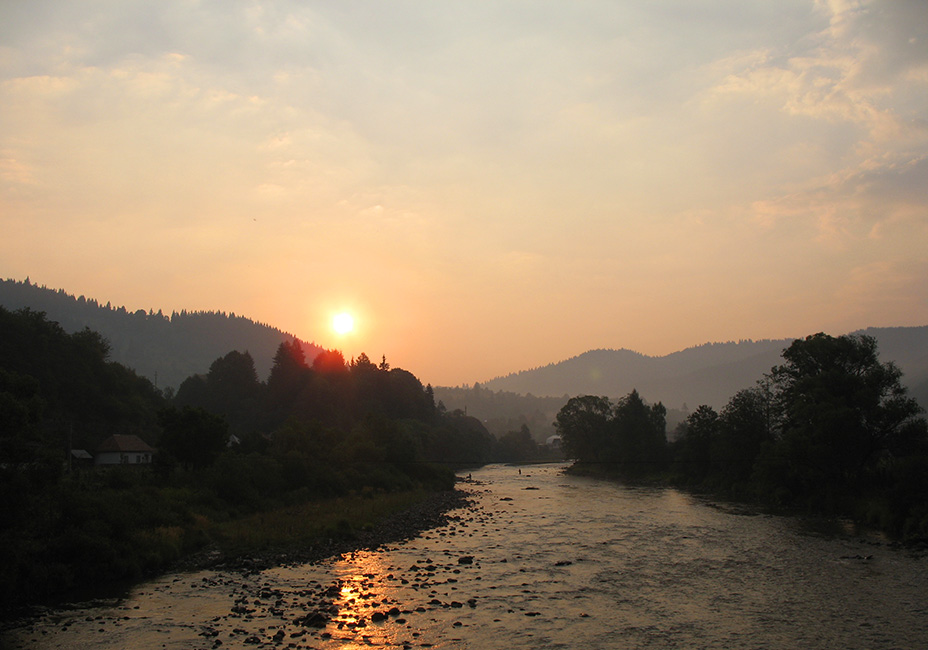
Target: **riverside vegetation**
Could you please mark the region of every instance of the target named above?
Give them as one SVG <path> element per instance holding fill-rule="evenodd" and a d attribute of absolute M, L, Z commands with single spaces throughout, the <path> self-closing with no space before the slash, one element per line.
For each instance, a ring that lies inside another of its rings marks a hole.
<path fill-rule="evenodd" d="M 614 404 L 607 398 L 586 395 L 572 398 L 557 415 L 557 427 L 569 458 L 577 459 L 572 471 L 638 481 L 666 483 L 723 496 L 818 515 L 844 517 L 880 529 L 906 541 L 928 543 L 928 426 L 916 401 L 908 397 L 895 364 L 880 362 L 875 339 L 864 335 L 831 336 L 821 333 L 795 341 L 783 351 L 783 364 L 774 367 L 756 386 L 738 391 L 719 413 L 706 404 L 698 407 L 677 427 L 673 442 L 667 440 L 663 404 L 647 404 L 635 390 Z"/>
<path fill-rule="evenodd" d="M 362 355 L 347 362 L 338 351 L 322 351 L 309 362 L 298 339 L 279 343 L 267 381 L 259 381 L 251 354 L 234 350 L 215 360 L 206 374 L 189 376 L 176 391 L 162 391 L 130 369 L 109 360 L 109 343 L 89 328 L 70 335 L 39 311 L 0 309 L 0 542 L 6 553 L 0 571 L 0 608 L 54 600 L 90 586 L 137 579 L 162 571 L 206 548 L 225 556 L 305 548 L 322 540 L 362 537 L 388 514 L 454 486 L 453 468 L 539 458 L 540 452 L 526 425 L 494 439 L 481 422 L 459 410 L 448 411 L 413 374 Z M 577 470 L 641 481 L 663 481 L 727 496 L 855 518 L 912 540 L 928 538 L 928 428 L 916 403 L 905 395 L 895 366 L 879 362 L 875 341 L 866 336 L 832 337 L 820 334 L 792 343 L 779 365 L 755 387 L 739 391 L 719 413 L 704 405 L 689 415 L 668 444 L 664 406 L 647 404 L 635 390 L 616 404 L 604 397 L 576 396 L 558 413 L 555 425 Z M 81 468 L 68 461 L 70 449 L 94 449 L 112 433 L 135 433 L 159 451 L 150 466 Z"/>
<path fill-rule="evenodd" d="M 375 365 L 364 355 L 347 363 L 338 351 L 324 351 L 309 364 L 298 341 L 280 344 L 267 382 L 259 381 L 249 353 L 233 351 L 215 361 L 207 374 L 186 379 L 175 394 L 163 393 L 133 371 L 108 359 L 108 341 L 88 328 L 70 335 L 40 312 L 0 310 L 0 543 L 5 553 L 0 569 L 0 610 L 8 611 L 15 605 L 46 602 L 95 586 L 133 580 L 165 570 L 196 551 L 211 547 L 226 555 L 305 546 L 322 540 L 357 537 L 385 517 L 433 494 L 454 488 L 454 468 L 479 465 L 493 458 L 495 440 L 478 421 L 459 412 L 446 412 L 414 375 L 382 361 Z M 136 434 L 158 450 L 152 465 L 80 467 L 69 460 L 70 449 L 94 450 L 113 433 Z"/>

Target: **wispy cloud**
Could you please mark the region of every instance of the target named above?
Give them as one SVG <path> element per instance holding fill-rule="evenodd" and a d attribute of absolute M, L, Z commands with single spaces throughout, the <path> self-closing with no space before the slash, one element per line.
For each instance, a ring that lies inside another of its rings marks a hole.
<path fill-rule="evenodd" d="M 909 325 L 928 318 L 928 308 L 911 282 L 928 242 L 928 112 L 928 6 L 920 0 L 891 2 L 788 0 L 776 3 L 710 2 L 440 3 L 206 2 L 111 0 L 89 4 L 40 0 L 6 4 L 0 27 L 0 217 L 11 234 L 0 245 L 4 276 L 24 276 L 114 301 L 148 301 L 143 307 L 229 308 L 316 338 L 313 302 L 332 304 L 347 295 L 381 325 L 368 341 L 410 356 L 407 366 L 450 383 L 481 378 L 594 347 L 634 347 L 656 354 L 710 339 L 784 335 L 784 328 L 865 327 L 889 313 Z M 499 338 L 500 355 L 474 355 L 455 345 L 454 357 L 436 361 L 432 336 L 450 340 Z M 529 335 L 512 333 L 525 314 L 544 318 L 545 328 Z"/>

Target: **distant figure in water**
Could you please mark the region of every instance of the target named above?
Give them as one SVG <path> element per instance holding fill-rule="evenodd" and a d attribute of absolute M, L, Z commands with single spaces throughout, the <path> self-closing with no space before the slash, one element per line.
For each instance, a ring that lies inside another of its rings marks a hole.
<path fill-rule="evenodd" d="M 518 471 L 520 476 L 522 473 L 520 468 Z"/>

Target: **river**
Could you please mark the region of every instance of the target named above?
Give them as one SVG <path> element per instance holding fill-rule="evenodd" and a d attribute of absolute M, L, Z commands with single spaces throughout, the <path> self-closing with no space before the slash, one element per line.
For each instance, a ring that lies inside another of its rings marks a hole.
<path fill-rule="evenodd" d="M 451 523 L 412 540 L 373 551 L 357 551 L 321 564 L 281 567 L 248 574 L 214 571 L 170 575 L 135 588 L 125 598 L 51 611 L 7 633 L 6 643 L 12 648 L 197 648 L 527 648 L 772 648 L 928 648 L 928 558 L 876 538 L 818 533 L 798 518 L 763 515 L 697 498 L 673 489 L 631 487 L 563 474 L 561 465 L 493 466 L 474 471 L 463 486 L 473 491 L 472 506 L 451 513 Z"/>

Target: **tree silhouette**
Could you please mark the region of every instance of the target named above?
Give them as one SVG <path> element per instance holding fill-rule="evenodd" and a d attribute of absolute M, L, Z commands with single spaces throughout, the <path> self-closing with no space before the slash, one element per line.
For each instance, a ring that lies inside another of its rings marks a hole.
<path fill-rule="evenodd" d="M 661 403 L 647 406 L 638 393 L 636 389 L 616 404 L 612 422 L 613 431 L 608 443 L 610 462 L 620 463 L 625 473 L 634 474 L 642 474 L 661 470 L 666 457 L 666 410 Z"/>
<path fill-rule="evenodd" d="M 675 444 L 675 459 L 678 472 L 689 482 L 700 483 L 715 469 L 713 461 L 717 460 L 714 453 L 721 451 L 718 444 L 719 422 L 719 415 L 709 405 L 700 405 L 678 428 L 679 437 Z"/>
<path fill-rule="evenodd" d="M 571 398 L 556 416 L 556 430 L 561 437 L 566 456 L 584 462 L 594 462 L 599 460 L 605 449 L 609 422 L 612 415 L 612 404 L 608 398 L 585 395 Z"/>
<path fill-rule="evenodd" d="M 159 418 L 163 431 L 159 441 L 159 450 L 168 454 L 188 468 L 201 469 L 211 464 L 227 445 L 229 437 L 227 423 L 220 417 L 198 408 L 184 407 L 183 409 L 167 408 L 160 413 Z"/>
<path fill-rule="evenodd" d="M 790 498 L 807 498 L 826 507 L 833 507 L 857 492 L 866 473 L 872 471 L 885 456 L 903 451 L 925 426 L 919 417 L 921 409 L 900 383 L 901 372 L 891 363 L 879 362 L 875 338 L 862 335 L 831 336 L 820 333 L 793 342 L 783 353 L 784 363 L 772 369 L 770 376 L 773 389 L 776 441 L 774 453 L 767 458 L 766 480 L 777 480 Z"/>

